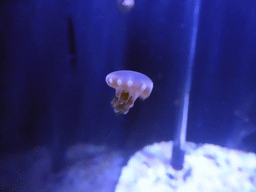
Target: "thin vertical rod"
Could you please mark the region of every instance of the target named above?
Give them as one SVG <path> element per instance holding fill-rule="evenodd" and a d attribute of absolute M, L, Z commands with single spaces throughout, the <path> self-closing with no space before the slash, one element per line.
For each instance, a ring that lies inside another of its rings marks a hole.
<path fill-rule="evenodd" d="M 188 115 L 189 101 L 191 86 L 192 78 L 192 74 L 194 63 L 195 53 L 197 37 L 198 30 L 199 16 L 200 6 L 201 0 L 196 0 L 193 15 L 193 24 L 191 42 L 190 51 L 188 59 L 187 79 L 186 79 L 184 95 L 183 109 L 182 118 L 182 122 L 180 136 L 180 141 L 181 149 L 184 149 L 185 145 L 186 137 L 186 132 Z"/>

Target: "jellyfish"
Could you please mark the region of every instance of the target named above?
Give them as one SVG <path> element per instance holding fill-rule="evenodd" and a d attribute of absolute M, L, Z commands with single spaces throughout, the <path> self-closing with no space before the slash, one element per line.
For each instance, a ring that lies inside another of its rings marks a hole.
<path fill-rule="evenodd" d="M 135 101 L 138 97 L 143 99 L 143 100 L 147 98 L 151 94 L 153 87 L 153 83 L 151 79 L 145 75 L 141 73 L 133 71 L 127 70 L 119 70 L 121 71 L 116 71 L 111 73 L 107 75 L 105 80 L 108 85 L 116 90 L 116 92 L 114 98 L 111 103 L 114 109 L 115 113 L 120 114 L 118 113 L 126 114 L 130 111 L 128 110 L 133 107 Z"/>
<path fill-rule="evenodd" d="M 135 5 L 135 1 L 133 0 L 119 0 L 117 1 L 119 6 L 118 6 L 120 11 L 122 11 L 124 13 L 129 12 L 134 6 Z"/>

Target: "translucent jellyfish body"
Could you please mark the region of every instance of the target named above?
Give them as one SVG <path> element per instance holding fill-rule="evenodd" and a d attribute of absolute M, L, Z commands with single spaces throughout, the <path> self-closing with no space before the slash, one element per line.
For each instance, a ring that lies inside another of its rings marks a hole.
<path fill-rule="evenodd" d="M 139 97 L 143 99 L 143 100 L 147 98 L 151 94 L 153 87 L 153 83 L 151 79 L 145 75 L 141 73 L 133 71 L 126 70 L 122 70 L 120 71 L 116 71 L 111 73 L 106 76 L 106 82 L 108 85 L 116 90 L 116 93 L 114 98 L 111 103 L 116 113 L 121 113 L 126 114 L 130 111 L 128 110 L 133 107 L 135 100 Z"/>

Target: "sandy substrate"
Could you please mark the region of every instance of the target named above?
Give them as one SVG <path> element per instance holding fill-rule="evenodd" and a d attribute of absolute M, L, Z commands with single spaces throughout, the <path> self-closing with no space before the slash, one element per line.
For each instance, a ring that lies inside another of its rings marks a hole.
<path fill-rule="evenodd" d="M 0 192 L 88 192 L 153 192 L 157 191 L 166 192 L 175 191 L 206 192 L 248 192 L 256 192 L 256 155 L 252 153 L 248 153 L 236 150 L 232 150 L 211 144 L 198 145 L 190 142 L 186 143 L 186 151 L 184 167 L 183 171 L 177 171 L 172 168 L 169 163 L 171 157 L 172 141 L 167 142 L 161 142 L 146 146 L 129 158 L 129 160 L 125 166 L 124 152 L 111 150 L 105 146 L 98 146 L 86 144 L 79 144 L 72 147 L 67 151 L 66 156 L 67 166 L 59 174 L 51 174 L 51 160 L 48 149 L 44 147 L 38 147 L 31 151 L 23 154 L 17 154 L 2 158 L 0 164 Z"/>
<path fill-rule="evenodd" d="M 196 192 L 246 192 L 256 192 L 256 155 L 252 153 L 247 153 L 237 150 L 233 150 L 210 144 L 197 145 L 193 143 L 187 143 L 184 167 L 183 171 L 177 171 L 172 168 L 169 163 L 171 157 L 172 141 L 168 142 L 162 142 L 147 146 L 133 155 L 128 162 L 128 165 L 123 168 L 115 192 L 156 192 L 154 191 L 168 192 L 174 191 L 179 192 L 183 191 Z"/>

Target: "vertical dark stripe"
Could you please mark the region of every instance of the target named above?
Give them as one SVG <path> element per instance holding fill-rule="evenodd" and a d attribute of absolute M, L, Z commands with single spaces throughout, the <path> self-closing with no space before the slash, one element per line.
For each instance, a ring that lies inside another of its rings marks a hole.
<path fill-rule="evenodd" d="M 71 64 L 74 68 L 75 67 L 77 62 L 76 57 L 76 50 L 75 35 L 73 22 L 71 17 L 68 17 L 68 38 L 69 46 L 69 50 L 71 57 Z"/>

